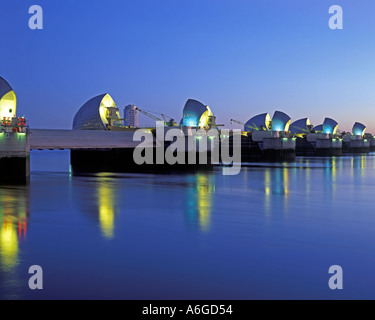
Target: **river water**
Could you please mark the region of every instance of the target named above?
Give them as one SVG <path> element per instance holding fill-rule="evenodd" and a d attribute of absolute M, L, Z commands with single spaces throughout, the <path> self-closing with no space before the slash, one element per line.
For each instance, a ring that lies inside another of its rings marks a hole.
<path fill-rule="evenodd" d="M 112 174 L 104 173 L 77 177 L 70 172 L 69 151 L 31 151 L 31 181 L 29 186 L 0 186 L 0 299 L 347 299 L 375 299 L 375 154 L 326 158 L 298 157 L 294 163 L 259 163 L 244 165 L 237 176 L 224 176 L 220 167 L 211 172 L 188 174 Z M 328 272 L 331 265 L 340 265 L 343 271 L 343 290 L 331 290 L 327 284 L 331 276 Z M 28 272 L 31 265 L 39 265 L 43 270 L 43 290 L 31 290 L 27 284 L 31 276 Z"/>

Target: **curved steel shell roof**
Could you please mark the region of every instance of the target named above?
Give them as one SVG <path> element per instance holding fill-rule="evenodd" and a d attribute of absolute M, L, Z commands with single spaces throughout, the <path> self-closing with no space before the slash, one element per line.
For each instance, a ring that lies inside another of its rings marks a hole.
<path fill-rule="evenodd" d="M 12 118 L 16 116 L 17 99 L 15 93 L 12 88 L 9 84 L 4 78 L 0 77 L 0 121 L 4 118 Z"/>
<path fill-rule="evenodd" d="M 325 118 L 323 125 L 323 133 L 326 134 L 336 134 L 337 129 L 338 125 L 338 123 L 334 120 L 330 118 Z"/>
<path fill-rule="evenodd" d="M 212 113 L 208 106 L 206 106 L 200 102 L 196 100 L 192 99 L 189 99 L 186 103 L 183 110 L 182 126 L 195 127 L 199 127 L 207 125 L 208 120 L 208 116 L 212 116 Z"/>
<path fill-rule="evenodd" d="M 310 132 L 311 128 L 311 123 L 309 119 L 310 118 L 302 118 L 304 119 L 300 119 L 294 122 L 290 125 L 290 132 L 294 134 L 301 134 Z"/>
<path fill-rule="evenodd" d="M 318 125 L 314 127 L 313 126 L 313 131 L 315 131 L 317 133 L 322 133 L 323 131 L 323 124 L 319 124 L 321 125 Z"/>
<path fill-rule="evenodd" d="M 361 123 L 357 122 L 355 122 L 354 126 L 353 124 L 352 133 L 354 135 L 363 136 L 366 130 L 366 126 Z"/>
<path fill-rule="evenodd" d="M 288 115 L 283 112 L 279 111 L 275 111 L 275 112 L 272 119 L 272 131 L 285 131 L 285 132 L 289 131 L 289 127 L 290 125 L 291 119 Z"/>
<path fill-rule="evenodd" d="M 12 87 L 9 84 L 4 78 L 0 77 L 0 99 L 6 94 L 11 91 L 13 91 Z"/>
<path fill-rule="evenodd" d="M 265 113 L 254 116 L 245 123 L 244 130 L 249 132 L 263 130 L 270 130 L 271 128 L 271 119 L 268 113 Z"/>
<path fill-rule="evenodd" d="M 73 121 L 73 130 L 108 130 L 107 126 L 109 123 L 107 119 L 107 108 L 117 108 L 113 100 L 109 94 L 102 94 L 91 99 L 84 104 L 77 113 Z M 117 111 L 117 115 L 120 121 L 120 117 Z"/>

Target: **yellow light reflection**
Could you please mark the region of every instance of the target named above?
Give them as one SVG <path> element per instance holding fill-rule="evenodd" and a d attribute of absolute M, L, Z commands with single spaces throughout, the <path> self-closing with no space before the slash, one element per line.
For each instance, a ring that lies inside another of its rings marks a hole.
<path fill-rule="evenodd" d="M 364 177 L 365 175 L 365 171 L 364 169 L 366 168 L 366 164 L 367 158 L 366 156 L 361 156 L 361 177 Z"/>
<path fill-rule="evenodd" d="M 283 172 L 283 179 L 284 195 L 283 200 L 284 198 L 284 214 L 285 216 L 288 212 L 287 207 L 288 207 L 289 193 L 290 193 L 289 188 L 289 170 L 291 170 L 287 167 L 284 167 Z"/>
<path fill-rule="evenodd" d="M 285 197 L 286 199 L 289 195 L 289 170 L 286 166 L 283 170 L 283 176 L 284 192 Z"/>
<path fill-rule="evenodd" d="M 107 180 L 101 180 L 99 184 L 98 193 L 99 217 L 99 221 L 101 230 L 104 237 L 111 240 L 114 236 L 114 225 L 115 217 L 114 198 L 113 189 L 109 185 Z"/>
<path fill-rule="evenodd" d="M 310 189 L 311 185 L 310 176 L 311 172 L 310 171 L 310 161 L 307 159 L 305 162 L 306 166 L 305 167 L 305 172 L 306 188 L 306 193 L 309 197 L 310 193 Z"/>
<path fill-rule="evenodd" d="M 0 266 L 3 271 L 12 271 L 18 264 L 19 247 L 21 240 L 26 238 L 28 213 L 28 189 L 21 188 L 7 189 L 0 189 Z"/>
<path fill-rule="evenodd" d="M 196 187 L 197 193 L 197 204 L 199 223 L 202 231 L 208 231 L 210 227 L 211 217 L 210 219 L 211 214 L 212 200 L 212 194 L 215 189 L 213 183 L 209 179 L 207 175 L 201 174 L 197 174 L 197 183 Z"/>
<path fill-rule="evenodd" d="M 271 194 L 271 173 L 269 168 L 266 168 L 265 171 L 265 179 L 264 183 L 265 187 L 265 211 L 267 215 L 269 215 L 271 206 L 270 208 L 271 198 L 270 200 Z"/>
<path fill-rule="evenodd" d="M 336 161 L 337 161 L 335 156 L 334 158 L 333 156 L 332 161 L 332 180 L 334 187 L 335 185 L 337 172 L 336 171 L 337 168 L 335 167 L 337 166 Z"/>
<path fill-rule="evenodd" d="M 18 257 L 19 245 L 17 233 L 16 228 L 11 221 L 7 222 L 4 222 L 2 227 L 0 231 L 0 248 L 1 264 L 4 271 L 9 271 L 13 269 L 18 263 Z"/>

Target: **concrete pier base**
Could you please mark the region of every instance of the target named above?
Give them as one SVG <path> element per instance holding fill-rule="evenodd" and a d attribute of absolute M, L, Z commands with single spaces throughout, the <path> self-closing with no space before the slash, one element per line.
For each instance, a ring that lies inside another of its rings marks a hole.
<path fill-rule="evenodd" d="M 257 131 L 256 137 L 252 140 L 252 136 L 241 136 L 241 161 L 244 162 L 272 161 L 291 161 L 295 159 L 296 153 L 296 148 L 295 140 L 291 138 L 272 137 L 272 133 L 268 132 L 261 132 L 260 135 Z"/>
<path fill-rule="evenodd" d="M 338 139 L 331 138 L 327 139 L 317 139 L 316 142 L 316 152 L 315 152 L 317 156 L 341 156 L 342 154 L 342 140 Z"/>
<path fill-rule="evenodd" d="M 153 160 L 152 164 L 146 164 L 146 163 L 139 165 L 134 162 L 133 156 L 134 148 L 127 148 L 125 149 L 112 149 L 78 150 L 71 150 L 71 164 L 74 173 L 95 173 L 99 172 L 136 173 L 140 173 L 144 172 L 151 173 L 164 173 L 175 172 L 211 170 L 213 168 L 210 157 L 208 156 L 207 164 L 190 164 L 188 162 L 190 156 L 188 152 L 184 153 L 185 160 L 185 164 L 169 164 L 164 161 L 164 164 L 156 164 L 156 154 L 155 149 L 149 151 L 153 151 Z M 197 163 L 198 163 L 199 156 L 197 153 Z"/>
<path fill-rule="evenodd" d="M 375 139 L 373 136 L 370 140 L 369 138 L 370 144 L 370 152 L 371 152 L 375 151 Z"/>
<path fill-rule="evenodd" d="M 368 153 L 370 152 L 371 144 L 370 140 L 364 139 L 352 139 L 354 138 L 351 139 L 343 142 L 343 152 L 348 153 Z"/>
<path fill-rule="evenodd" d="M 296 153 L 296 143 L 295 139 L 289 138 L 265 138 L 263 141 L 263 151 L 264 159 L 267 160 L 278 161 L 276 160 L 287 161 L 291 161 L 295 159 Z"/>
<path fill-rule="evenodd" d="M 29 182 L 30 174 L 30 152 L 29 135 L 28 133 L 8 132 L 0 132 L 0 166 L 2 169 L 2 173 L 0 176 L 0 184 L 26 184 Z"/>
<path fill-rule="evenodd" d="M 297 137 L 296 140 L 296 155 L 299 156 L 314 156 L 316 153 L 316 148 L 314 143 L 307 141 L 306 137 Z"/>

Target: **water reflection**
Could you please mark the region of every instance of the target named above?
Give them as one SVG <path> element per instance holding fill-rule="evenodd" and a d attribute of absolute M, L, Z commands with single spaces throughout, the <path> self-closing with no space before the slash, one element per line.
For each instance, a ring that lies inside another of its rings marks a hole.
<path fill-rule="evenodd" d="M 353 156 L 352 161 L 352 176 L 359 176 L 364 177 L 365 173 L 365 170 L 362 169 L 365 169 L 367 166 L 367 156 L 362 155 L 360 156 Z"/>
<path fill-rule="evenodd" d="M 98 189 L 97 194 L 99 213 L 99 220 L 100 226 L 102 233 L 105 238 L 110 239 L 114 237 L 114 226 L 116 207 L 115 191 L 113 185 L 102 179 L 98 183 Z"/>
<path fill-rule="evenodd" d="M 277 201 L 277 205 L 281 205 L 285 213 L 287 210 L 290 191 L 289 189 L 290 181 L 290 170 L 294 170 L 285 166 L 284 167 L 268 168 L 264 168 L 264 198 L 265 212 L 268 216 L 271 212 L 273 199 Z"/>
<path fill-rule="evenodd" d="M 102 235 L 106 239 L 113 239 L 115 235 L 115 219 L 119 209 L 119 199 L 118 195 L 119 189 L 116 183 L 116 179 L 112 177 L 106 176 L 106 174 L 98 174 L 97 176 L 89 178 L 87 182 L 93 190 L 85 199 L 81 197 L 77 198 L 78 204 L 82 211 L 88 214 L 97 221 Z M 82 187 L 81 181 L 77 180 L 78 188 Z M 77 189 L 74 194 L 78 195 L 81 193 Z"/>
<path fill-rule="evenodd" d="M 27 187 L 15 187 L 13 188 L 1 188 L 0 193 L 0 267 L 2 271 L 11 271 L 19 264 L 19 249 L 20 243 L 26 239 L 27 231 L 27 225 L 29 213 L 29 191 Z"/>
<path fill-rule="evenodd" d="M 325 180 L 324 189 L 326 193 L 327 196 L 335 195 L 336 191 L 337 166 L 341 163 L 339 162 L 338 164 L 337 159 L 337 157 L 333 157 L 331 158 L 327 158 L 324 163 L 325 167 L 324 171 L 325 173 Z"/>
<path fill-rule="evenodd" d="M 199 225 L 200 230 L 204 232 L 209 231 L 211 222 L 211 213 L 212 209 L 213 195 L 215 192 L 215 176 L 212 174 L 199 173 L 191 178 L 191 186 L 187 189 L 186 208 L 186 214 L 188 221 L 190 225 Z"/>
<path fill-rule="evenodd" d="M 334 159 L 303 158 L 297 160 L 294 164 L 282 163 L 263 167 L 261 173 L 263 178 L 264 194 L 264 211 L 267 216 L 272 213 L 282 213 L 285 217 L 292 209 L 290 205 L 296 201 L 303 201 L 307 208 L 314 200 L 312 186 L 313 182 L 317 179 L 318 175 L 323 175 L 323 183 L 319 188 L 331 196 L 336 187 L 336 176 L 340 169 L 337 167 L 342 165 L 342 160 Z"/>
<path fill-rule="evenodd" d="M 22 243 L 26 240 L 29 214 L 29 190 L 27 186 L 17 186 L 13 187 L 4 187 L 0 188 L 0 299 L 18 299 L 23 285 L 18 274 L 18 267 L 21 262 Z"/>

